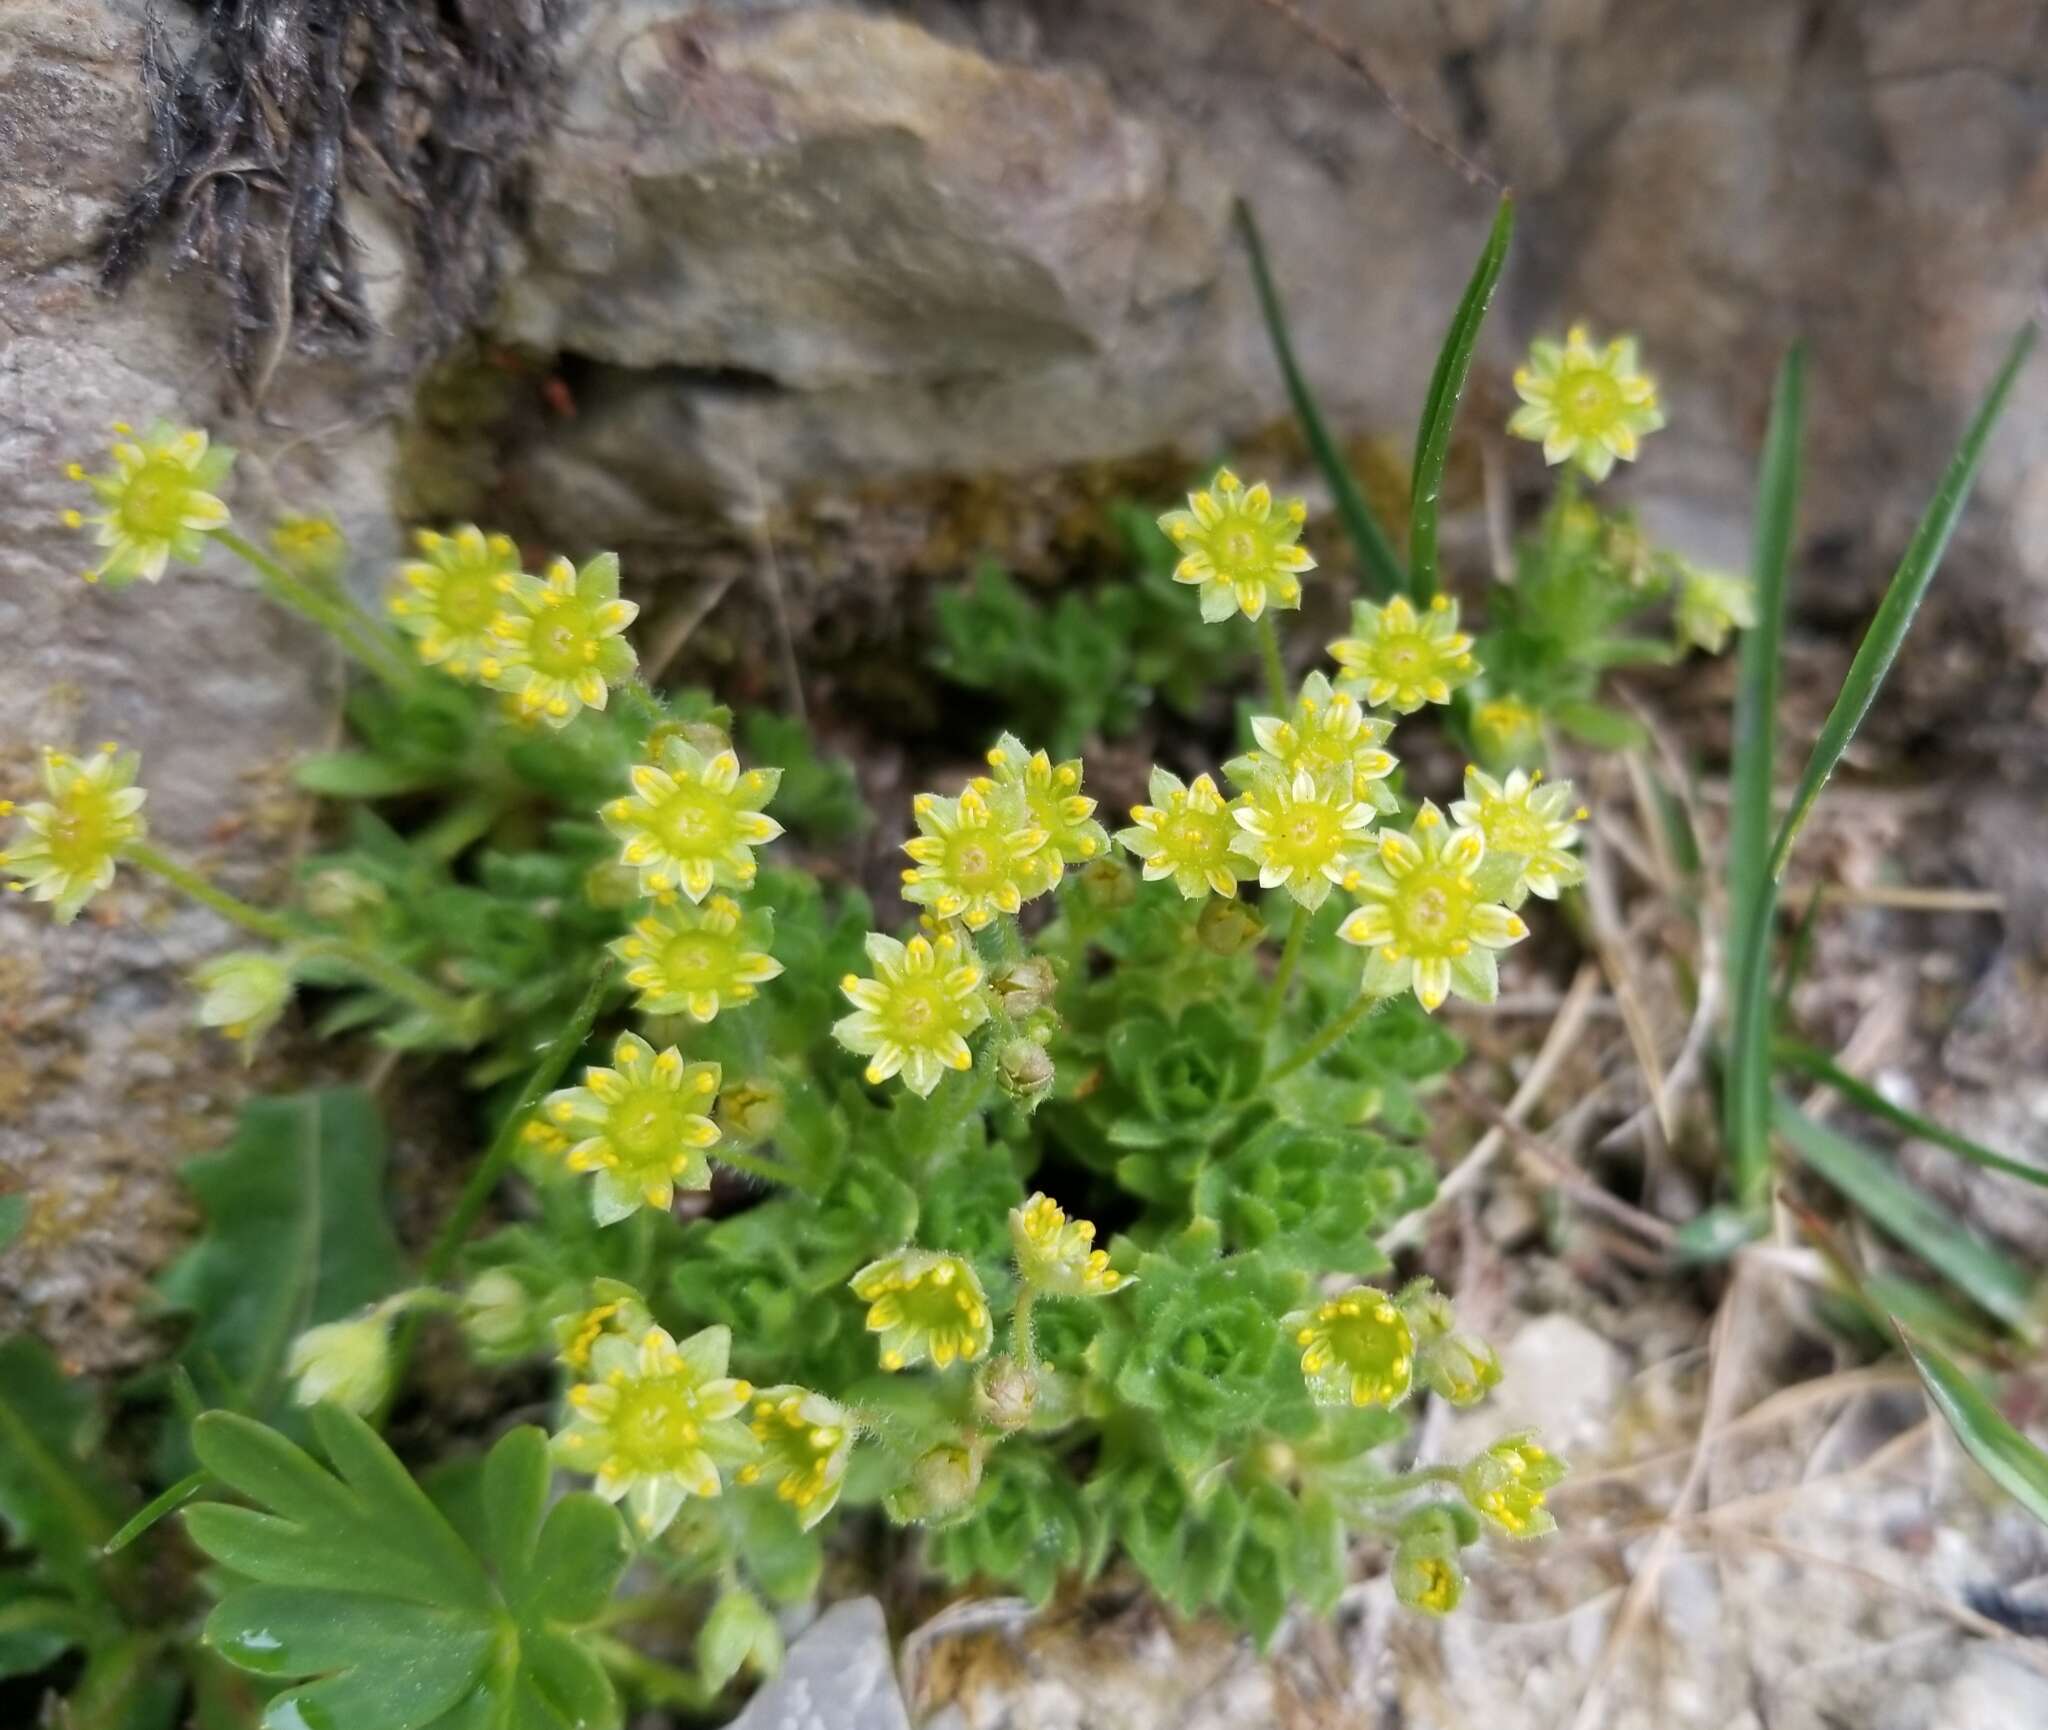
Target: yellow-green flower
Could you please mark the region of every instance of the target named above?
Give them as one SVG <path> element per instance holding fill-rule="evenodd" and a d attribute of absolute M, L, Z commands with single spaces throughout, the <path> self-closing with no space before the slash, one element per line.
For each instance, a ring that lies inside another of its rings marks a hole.
<path fill-rule="evenodd" d="M 1067 866 L 1083 864 L 1102 855 L 1108 846 L 1107 832 L 1094 817 L 1097 801 L 1082 794 L 1083 764 L 1078 758 L 1054 764 L 1045 750 L 1029 751 L 1015 736 L 1005 733 L 986 755 L 995 775 L 978 779 L 975 785 L 993 801 L 1005 793 L 1022 803 L 1023 818 L 1016 826 L 1041 830 L 1046 840 L 1028 857 L 1025 899 L 1058 886 Z"/>
<path fill-rule="evenodd" d="M 591 558 L 579 570 L 565 557 L 551 561 L 544 579 L 518 575 L 511 589 L 512 605 L 490 623 L 497 666 L 483 675 L 493 688 L 510 694 L 517 714 L 560 729 L 585 708 L 605 709 L 609 688 L 630 678 L 638 662 L 623 633 L 638 614 L 637 604 L 619 599 L 619 560 L 609 551 Z"/>
<path fill-rule="evenodd" d="M 1275 773 L 1288 779 L 1304 768 L 1318 778 L 1348 780 L 1354 798 L 1386 813 L 1398 809 L 1398 799 L 1384 783 L 1399 765 L 1395 756 L 1381 747 L 1393 729 L 1392 721 L 1367 715 L 1355 696 L 1333 690 L 1327 677 L 1318 671 L 1305 678 L 1292 719 L 1254 715 L 1250 723 L 1258 749 L 1225 764 L 1225 771 L 1241 789 Z"/>
<path fill-rule="evenodd" d="M 1000 914 L 1015 914 L 1026 895 L 1043 886 L 1043 876 L 1033 862 L 1046 843 L 1046 831 L 1035 826 L 1021 798 L 971 783 L 955 799 L 924 792 L 913 800 L 913 812 L 920 834 L 903 845 L 915 865 L 902 873 L 904 899 L 930 909 L 940 920 L 957 920 L 971 931 L 982 930 Z"/>
<path fill-rule="evenodd" d="M 1183 897 L 1194 900 L 1210 893 L 1232 898 L 1246 873 L 1233 847 L 1238 833 L 1232 810 L 1208 774 L 1198 775 L 1192 784 L 1185 784 L 1163 768 L 1153 767 L 1148 788 L 1151 804 L 1132 807 L 1133 826 L 1119 831 L 1116 839 L 1140 860 L 1146 881 L 1172 880 Z"/>
<path fill-rule="evenodd" d="M 285 1371 L 294 1383 L 294 1403 L 306 1406 L 327 1402 L 358 1414 L 367 1414 L 381 1405 L 390 1387 L 390 1321 L 387 1306 L 377 1305 L 351 1318 L 313 1327 L 297 1335 L 286 1358 Z"/>
<path fill-rule="evenodd" d="M 643 1536 L 652 1537 L 667 1529 L 688 1497 L 716 1497 L 722 1492 L 720 1468 L 742 1466 L 757 1457 L 760 1445 L 737 1415 L 754 1394 L 749 1383 L 727 1377 L 731 1332 L 715 1325 L 678 1342 L 660 1327 L 649 1327 L 636 1341 L 606 1334 L 591 1349 L 592 1381 L 571 1386 L 566 1397 L 573 1418 L 553 1442 L 556 1455 L 570 1469 L 594 1474 L 597 1494 L 614 1503 L 622 1501 Z"/>
<path fill-rule="evenodd" d="M 764 950 L 748 945 L 766 941 L 767 913 L 745 915 L 731 898 L 716 894 L 700 907 L 681 903 L 659 906 L 634 924 L 627 935 L 608 945 L 612 953 L 628 964 L 624 981 L 641 993 L 634 1008 L 648 1015 L 688 1014 L 699 1022 L 710 1022 L 721 1010 L 745 1004 L 757 996 L 757 986 L 779 976 L 785 969 Z"/>
<path fill-rule="evenodd" d="M 589 1370 L 595 1345 L 603 1337 L 620 1336 L 636 1341 L 654 1323 L 640 1292 L 622 1282 L 599 1277 L 591 1282 L 591 1296 L 598 1300 L 587 1308 L 558 1316 L 552 1324 L 562 1363 L 579 1373 Z"/>
<path fill-rule="evenodd" d="M 661 739 L 654 762 L 637 764 L 631 772 L 632 794 L 609 802 L 601 809 L 602 820 L 622 842 L 621 862 L 637 870 L 643 891 L 659 896 L 679 889 L 694 902 L 701 902 L 714 886 L 747 888 L 758 871 L 751 850 L 783 834 L 782 825 L 762 812 L 777 790 L 782 772 L 774 767 L 741 772 L 735 754 L 728 749 L 709 756 L 673 733 Z"/>
<path fill-rule="evenodd" d="M 1679 641 L 1715 655 L 1723 651 L 1732 630 L 1753 628 L 1757 617 L 1754 591 L 1749 581 L 1680 561 L 1680 588 L 1675 610 L 1675 626 Z"/>
<path fill-rule="evenodd" d="M 1454 1534 L 1433 1527 L 1400 1538 L 1393 1561 L 1393 1584 L 1398 1601 L 1410 1608 L 1440 1616 L 1453 1612 L 1461 1599 L 1465 1583 Z"/>
<path fill-rule="evenodd" d="M 1414 1343 L 1409 1323 L 1389 1295 L 1372 1286 L 1356 1286 L 1315 1306 L 1284 1317 L 1283 1326 L 1301 1351 L 1300 1366 L 1311 1397 L 1318 1405 L 1398 1407 L 1407 1397 L 1413 1385 Z"/>
<path fill-rule="evenodd" d="M 59 923 L 69 923 L 92 896 L 112 883 L 120 850 L 146 837 L 146 821 L 140 813 L 147 793 L 135 785 L 140 757 L 108 743 L 83 760 L 49 748 L 44 751 L 41 774 L 49 799 L 28 804 L 18 812 L 24 837 L 0 856 L 0 865 L 20 875 L 9 887 L 26 892 L 37 901 L 50 902 Z M 0 817 L 13 811 L 12 802 L 0 802 Z"/>
<path fill-rule="evenodd" d="M 809 1530 L 827 1515 L 838 1501 L 856 1433 L 852 1418 L 837 1402 L 799 1386 L 782 1385 L 757 1392 L 748 1425 L 760 1449 L 758 1456 L 736 1472 L 737 1483 L 768 1487 L 797 1514 L 802 1529 Z"/>
<path fill-rule="evenodd" d="M 1479 703 L 1473 712 L 1473 723 L 1476 736 L 1489 760 L 1515 761 L 1535 754 L 1542 745 L 1541 716 L 1532 706 L 1513 696 L 1504 696 Z"/>
<path fill-rule="evenodd" d="M 1451 830 L 1435 804 L 1425 802 L 1409 835 L 1380 830 L 1377 855 L 1360 867 L 1344 885 L 1365 900 L 1339 927 L 1340 938 L 1370 950 L 1362 989 L 1376 996 L 1391 996 L 1412 986 L 1423 1009 L 1433 1012 L 1451 992 L 1484 1004 L 1498 995 L 1497 951 L 1527 936 L 1527 926 L 1505 906 L 1483 900 L 1473 876 L 1484 858 L 1484 841 L 1475 829 Z"/>
<path fill-rule="evenodd" d="M 1500 865 L 1500 896 L 1513 908 L 1529 893 L 1554 901 L 1562 889 L 1584 880 L 1584 866 L 1570 851 L 1586 812 L 1574 804 L 1571 782 L 1545 783 L 1542 771 L 1512 770 L 1502 782 L 1470 765 L 1465 771 L 1464 797 L 1451 805 L 1450 816 L 1458 825 L 1476 829 L 1484 841 L 1488 866 Z"/>
<path fill-rule="evenodd" d="M 1359 865 L 1376 813 L 1374 806 L 1354 798 L 1348 776 L 1317 777 L 1304 767 L 1296 769 L 1290 777 L 1274 774 L 1257 781 L 1232 810 L 1240 832 L 1233 844 L 1237 852 L 1256 866 L 1262 889 L 1283 888 L 1300 904 L 1311 911 L 1321 906 L 1333 886 L 1344 883 Z"/>
<path fill-rule="evenodd" d="M 1464 1465 L 1460 1477 L 1461 1488 L 1472 1507 L 1501 1533 L 1515 1539 L 1538 1538 L 1556 1530 L 1556 1521 L 1545 1505 L 1545 1493 L 1568 1475 L 1565 1463 L 1541 1448 L 1532 1432 L 1522 1432 L 1499 1441 Z"/>
<path fill-rule="evenodd" d="M 1371 708 L 1390 706 L 1403 715 L 1412 713 L 1429 703 L 1448 703 L 1452 692 L 1475 677 L 1480 670 L 1471 652 L 1472 638 L 1459 630 L 1459 611 L 1456 602 L 1438 594 L 1420 614 L 1406 598 L 1398 596 L 1381 608 L 1359 601 L 1353 607 L 1353 636 L 1332 641 L 1328 651 L 1345 672 L 1338 688 L 1361 697 Z"/>
<path fill-rule="evenodd" d="M 934 939 L 915 935 L 907 945 L 880 933 L 869 933 L 865 947 L 877 974 L 872 980 L 846 974 L 840 987 L 856 1011 L 834 1023 L 833 1035 L 844 1048 L 869 1059 L 864 1078 L 873 1085 L 900 1074 L 906 1086 L 921 1097 L 929 1096 L 948 1070 L 966 1071 L 973 1061 L 965 1037 L 989 1017 L 981 991 L 983 973 L 957 935 L 943 930 Z"/>
<path fill-rule="evenodd" d="M 114 423 L 115 441 L 109 446 L 114 466 L 108 473 L 90 474 L 75 462 L 67 467 L 67 477 L 88 486 L 103 508 L 93 513 L 66 511 L 65 524 L 76 529 L 91 528 L 93 540 L 106 554 L 84 579 L 119 586 L 137 579 L 159 582 L 171 558 L 190 564 L 203 556 L 206 536 L 227 526 L 231 513 L 216 492 L 231 471 L 235 454 L 228 446 L 211 446 L 207 432 L 158 421 L 139 436 L 125 423 Z"/>
<path fill-rule="evenodd" d="M 294 993 L 292 970 L 279 956 L 267 951 L 236 951 L 214 958 L 195 969 L 191 979 L 202 995 L 196 1016 L 201 1026 L 219 1027 L 226 1036 L 242 1045 L 245 1062 L 252 1060 L 258 1043 L 284 1012 Z"/>
<path fill-rule="evenodd" d="M 1522 403 L 1509 420 L 1508 431 L 1514 436 L 1541 442 L 1547 464 L 1574 462 L 1592 481 L 1604 480 L 1617 460 L 1633 461 L 1641 438 L 1665 425 L 1654 380 L 1639 370 L 1636 340 L 1630 336 L 1618 337 L 1596 350 L 1584 325 L 1574 325 L 1563 344 L 1540 339 L 1532 343 L 1527 363 L 1515 372 L 1513 382 Z"/>
<path fill-rule="evenodd" d="M 1276 501 L 1263 481 L 1246 490 L 1234 472 L 1219 468 L 1209 488 L 1189 494 L 1189 509 L 1168 511 L 1158 521 L 1181 555 L 1173 573 L 1176 581 L 1199 586 L 1202 619 L 1219 622 L 1240 611 L 1256 621 L 1269 605 L 1279 610 L 1299 608 L 1301 593 L 1300 575 L 1315 567 L 1315 560 L 1297 542 L 1306 518 L 1306 506 L 1300 498 Z"/>
<path fill-rule="evenodd" d="M 1033 1194 L 1021 1207 L 1011 1210 L 1008 1217 L 1012 1251 L 1024 1284 L 1055 1296 L 1091 1296 L 1108 1294 L 1131 1282 L 1110 1264 L 1107 1252 L 1092 1246 L 1097 1228 L 1088 1220 L 1069 1220 L 1061 1207 L 1042 1192 Z"/>
<path fill-rule="evenodd" d="M 386 604 L 391 615 L 414 640 L 419 660 L 459 679 L 490 679 L 502 670 L 502 661 L 490 629 L 507 606 L 522 576 L 517 547 L 510 538 L 466 525 L 446 535 L 430 530 L 418 531 L 413 540 L 422 557 L 399 565 L 399 583 Z"/>
<path fill-rule="evenodd" d="M 870 1263 L 854 1275 L 849 1283 L 855 1295 L 869 1306 L 865 1324 L 868 1331 L 877 1334 L 881 1368 L 894 1372 L 928 1359 L 941 1370 L 956 1361 L 973 1362 L 989 1349 L 993 1327 L 984 1291 L 971 1266 L 959 1255 L 906 1248 Z"/>
<path fill-rule="evenodd" d="M 587 1067 L 582 1085 L 550 1094 L 543 1103 L 544 1118 L 568 1144 L 562 1156 L 570 1171 L 596 1173 L 592 1209 L 598 1223 L 609 1225 L 642 1207 L 669 1208 L 675 1189 L 708 1189 L 712 1172 L 704 1151 L 719 1141 L 719 1131 L 707 1112 L 717 1093 L 721 1071 L 716 1063 L 686 1063 L 674 1046 L 657 1053 L 645 1040 L 626 1032 L 615 1043 L 612 1067 Z"/>
<path fill-rule="evenodd" d="M 281 560 L 295 570 L 315 578 L 330 578 L 338 572 L 346 554 L 346 542 L 337 523 L 329 516 L 289 513 L 278 518 L 270 533 L 271 548 Z"/>

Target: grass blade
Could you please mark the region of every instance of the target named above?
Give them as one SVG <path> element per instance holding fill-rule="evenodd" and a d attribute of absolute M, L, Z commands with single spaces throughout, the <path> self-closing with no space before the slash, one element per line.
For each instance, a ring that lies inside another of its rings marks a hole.
<path fill-rule="evenodd" d="M 1458 306 L 1437 359 L 1417 436 L 1411 482 L 1409 554 L 1411 595 L 1424 602 L 1439 591 L 1437 554 L 1440 493 L 1456 414 L 1465 387 L 1479 331 L 1499 281 L 1513 233 L 1515 210 L 1512 193 L 1502 197 L 1487 241 Z"/>
<path fill-rule="evenodd" d="M 1775 907 L 1775 882 L 1766 867 L 1771 823 L 1772 779 L 1789 561 L 1799 495 L 1805 366 L 1804 347 L 1795 344 L 1779 369 L 1762 457 L 1754 529 L 1753 571 L 1758 621 L 1742 635 L 1739 664 L 1728 868 L 1728 896 L 1735 970 L 1730 1049 L 1724 1098 L 1724 1122 L 1739 1205 L 1761 1207 L 1769 1180 L 1769 954 Z"/>
<path fill-rule="evenodd" d="M 1399 561 L 1331 435 L 1294 354 L 1286 317 L 1270 272 L 1263 243 L 1248 204 L 1239 199 L 1234 212 L 1244 240 L 1256 290 L 1274 352 L 1295 413 L 1313 457 L 1331 489 L 1338 512 L 1357 551 L 1367 588 L 1383 602 L 1408 587 Z"/>
<path fill-rule="evenodd" d="M 1910 1136 L 1937 1145 L 1976 1165 L 2048 1188 L 2048 1169 L 2000 1154 L 1899 1105 L 1843 1069 L 1821 1050 L 1793 1041 L 1781 1041 L 1774 1047 L 1777 1060 L 1825 1084 L 1859 1109 L 1892 1125 Z"/>
<path fill-rule="evenodd" d="M 1813 749 L 1770 852 L 1771 876 L 1781 875 L 1800 828 L 1874 702 L 1935 573 L 1967 501 L 1988 440 L 2037 337 L 2037 327 L 2030 323 L 2016 335 L 1997 377 L 1944 474 L 1883 597 Z"/>
<path fill-rule="evenodd" d="M 2040 1523 L 2048 1526 L 2048 1455 L 2008 1422 L 1952 1362 L 1901 1326 L 1899 1335 L 1933 1403 L 1966 1450 L 2000 1487 Z"/>
<path fill-rule="evenodd" d="M 2023 1338 L 2032 1340 L 2039 1330 L 2033 1284 L 2026 1271 L 1972 1234 L 1949 1212 L 1896 1174 L 1888 1164 L 1859 1142 L 1811 1118 L 1781 1098 L 1774 1102 L 1773 1122 L 1799 1159 L 1886 1233 L 1944 1275 L 1960 1291 Z"/>

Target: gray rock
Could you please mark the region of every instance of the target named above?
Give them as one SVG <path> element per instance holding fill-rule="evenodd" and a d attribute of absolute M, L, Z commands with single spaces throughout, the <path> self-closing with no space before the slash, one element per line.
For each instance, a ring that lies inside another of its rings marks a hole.
<path fill-rule="evenodd" d="M 909 1730 L 909 1721 L 895 1675 L 890 1641 L 879 1601 L 865 1597 L 836 1603 L 789 1647 L 784 1669 L 761 1689 L 732 1723 L 731 1730 Z"/>

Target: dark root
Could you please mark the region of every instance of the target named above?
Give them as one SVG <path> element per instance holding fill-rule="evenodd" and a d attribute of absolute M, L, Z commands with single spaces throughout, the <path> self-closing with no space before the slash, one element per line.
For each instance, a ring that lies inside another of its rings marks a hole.
<path fill-rule="evenodd" d="M 343 183 L 391 198 L 406 212 L 423 281 L 418 360 L 443 352 L 481 315 L 496 284 L 499 229 L 522 193 L 523 165 L 553 87 L 552 45 L 570 0 L 199 0 L 204 36 L 181 62 L 158 15 L 151 15 L 143 69 L 152 116 L 148 170 L 113 228 L 102 265 L 108 287 L 131 278 L 160 234 L 171 238 L 174 269 L 197 263 L 220 281 L 229 306 L 223 347 L 238 380 L 256 398 L 286 346 L 317 353 L 358 346 L 372 334 L 354 240 L 343 214 Z"/>

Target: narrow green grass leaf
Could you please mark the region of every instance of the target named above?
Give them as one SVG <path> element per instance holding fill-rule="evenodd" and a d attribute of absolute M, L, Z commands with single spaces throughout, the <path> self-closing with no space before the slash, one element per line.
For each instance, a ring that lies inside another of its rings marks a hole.
<path fill-rule="evenodd" d="M 1882 599 L 1812 751 L 1770 852 L 1771 876 L 1780 877 L 1802 825 L 1873 704 L 1935 574 L 1968 498 L 1992 431 L 2039 333 L 2031 322 L 2015 336 L 2004 363 L 1950 463 Z"/>
<path fill-rule="evenodd" d="M 1886 1162 L 1861 1143 L 1809 1117 L 1781 1098 L 1774 1101 L 1773 1118 L 1776 1128 L 1801 1161 L 1862 1212 L 1876 1226 L 1948 1278 L 1965 1295 L 2025 1339 L 2034 1339 L 2040 1330 L 2035 1291 L 2028 1274 L 2002 1254 L 1970 1233 L 1950 1212 L 1901 1178 Z"/>
<path fill-rule="evenodd" d="M 1901 1326 L 1899 1335 L 1933 1403 L 1967 1451 L 1995 1482 L 2038 1522 L 2048 1526 L 2048 1455 L 2006 1420 L 1954 1363 Z"/>
<path fill-rule="evenodd" d="M 1858 1108 L 1913 1137 L 1937 1145 L 1976 1165 L 2048 1188 L 2048 1169 L 2001 1154 L 1898 1105 L 1841 1068 L 1821 1050 L 1793 1041 L 1779 1041 L 1775 1048 L 1777 1060 L 1825 1084 Z"/>
<path fill-rule="evenodd" d="M 1440 494 L 1453 428 L 1482 324 L 1501 276 L 1514 229 L 1515 209 L 1512 194 L 1503 194 L 1485 246 L 1456 311 L 1437 359 L 1416 440 L 1411 481 L 1409 554 L 1411 596 L 1420 603 L 1438 593 L 1438 533 Z"/>
<path fill-rule="evenodd" d="M 1775 739 L 1789 562 L 1799 495 L 1805 364 L 1804 348 L 1795 344 L 1779 369 L 1762 457 L 1754 529 L 1753 571 L 1758 621 L 1742 635 L 1739 662 L 1728 864 L 1731 951 L 1735 959 L 1731 1038 L 1724 1096 L 1724 1125 L 1739 1205 L 1752 1210 L 1761 1205 L 1769 1180 L 1769 961 L 1776 885 L 1767 868 Z"/>
<path fill-rule="evenodd" d="M 1263 243 L 1248 204 L 1239 199 L 1234 212 L 1244 240 L 1256 290 L 1275 356 L 1306 442 L 1333 495 L 1337 510 L 1355 547 L 1367 588 L 1382 601 L 1406 591 L 1408 586 L 1398 558 L 1358 486 L 1324 420 L 1294 354 L 1286 316 L 1271 275 Z"/>

